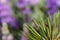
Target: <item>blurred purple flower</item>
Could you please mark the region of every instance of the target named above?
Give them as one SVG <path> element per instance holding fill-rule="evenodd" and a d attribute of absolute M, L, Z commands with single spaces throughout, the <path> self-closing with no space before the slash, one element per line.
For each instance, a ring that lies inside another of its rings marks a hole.
<path fill-rule="evenodd" d="M 2 40 L 7 40 L 7 36 L 5 35 L 3 35 L 2 38 Z"/>
<path fill-rule="evenodd" d="M 60 7 L 60 0 L 57 0 L 56 2 L 58 7 Z"/>
<path fill-rule="evenodd" d="M 1 26 L 2 23 L 1 22 L 1 17 L 0 20 L 0 28 Z"/>
<path fill-rule="evenodd" d="M 0 3 L 5 4 L 7 4 L 9 0 L 0 0 Z"/>
<path fill-rule="evenodd" d="M 27 14 L 31 13 L 31 11 L 29 7 L 27 6 L 33 6 L 38 4 L 39 2 L 39 0 L 17 0 L 16 4 L 18 8 L 20 8 L 22 12 L 25 12 L 22 14 Z M 22 9 L 23 9 L 23 10 L 22 11 Z"/>
<path fill-rule="evenodd" d="M 13 25 L 11 26 L 16 26 L 15 21 L 15 20 L 12 15 L 12 9 L 9 3 L 9 0 L 0 0 L 0 14 L 1 22 L 4 23 L 8 23 Z"/>
<path fill-rule="evenodd" d="M 29 17 L 30 13 L 31 15 L 31 10 L 29 6 L 28 8 L 29 0 L 17 0 L 17 3 L 16 4 L 19 9 L 20 7 L 20 12 L 21 10 L 22 14 L 24 17 L 25 22 L 28 22 L 30 20 Z"/>
<path fill-rule="evenodd" d="M 16 2 L 17 7 L 22 8 L 24 8 L 26 6 L 26 2 L 23 0 L 17 0 L 17 4 Z"/>
<path fill-rule="evenodd" d="M 27 38 L 26 37 L 22 35 L 21 38 L 21 40 L 27 40 Z"/>
<path fill-rule="evenodd" d="M 29 4 L 33 6 L 38 4 L 39 2 L 39 0 L 29 0 L 28 3 Z"/>
<path fill-rule="evenodd" d="M 31 9 L 29 7 L 25 7 L 24 11 L 23 9 L 22 11 L 24 15 L 29 15 L 31 13 Z"/>
<path fill-rule="evenodd" d="M 53 15 L 56 11 L 57 13 L 57 6 L 56 1 L 58 0 L 46 0 L 46 7 L 48 10 L 47 9 L 48 14 Z"/>
<path fill-rule="evenodd" d="M 17 1 L 16 5 L 20 8 L 22 8 L 29 5 L 29 6 L 33 6 L 38 4 L 39 2 L 39 0 L 17 0 Z"/>

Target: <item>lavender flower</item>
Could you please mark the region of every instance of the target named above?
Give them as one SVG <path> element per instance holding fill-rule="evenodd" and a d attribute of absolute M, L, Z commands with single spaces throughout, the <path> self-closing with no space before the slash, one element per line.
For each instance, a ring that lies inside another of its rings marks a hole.
<path fill-rule="evenodd" d="M 28 7 L 29 1 L 30 0 L 17 0 L 17 3 L 16 4 L 19 9 L 20 7 L 20 10 L 22 13 L 24 17 L 26 22 L 27 22 L 29 18 L 30 21 L 29 16 L 31 12 L 30 7 Z"/>
<path fill-rule="evenodd" d="M 29 0 L 28 3 L 29 4 L 33 6 L 38 4 L 39 2 L 39 0 Z"/>
<path fill-rule="evenodd" d="M 16 2 L 17 7 L 22 8 L 24 8 L 26 6 L 26 2 L 23 0 L 17 0 L 17 4 Z"/>
<path fill-rule="evenodd" d="M 56 2 L 58 7 L 60 7 L 60 0 L 57 0 Z"/>
<path fill-rule="evenodd" d="M 21 40 L 27 40 L 27 38 L 22 35 Z"/>
<path fill-rule="evenodd" d="M 2 40 L 7 40 L 7 36 L 5 35 L 3 35 L 2 38 Z"/>
<path fill-rule="evenodd" d="M 31 9 L 29 7 L 25 7 L 24 11 L 23 9 L 22 11 L 24 15 L 29 15 L 31 13 Z"/>
<path fill-rule="evenodd" d="M 32 6 L 37 5 L 39 2 L 39 0 L 17 0 L 17 1 L 16 5 L 20 8 L 27 6 L 27 5 Z"/>
<path fill-rule="evenodd" d="M 47 9 L 48 14 L 53 15 L 56 11 L 57 13 L 57 7 L 56 0 L 46 0 L 46 6 L 48 10 Z"/>
<path fill-rule="evenodd" d="M 15 20 L 12 15 L 12 9 L 9 3 L 9 0 L 0 0 L 0 14 L 1 22 L 4 23 L 8 23 L 13 25 L 11 26 L 16 26 L 15 21 Z"/>
<path fill-rule="evenodd" d="M 1 21 L 1 17 L 0 19 L 0 29 L 2 25 Z"/>

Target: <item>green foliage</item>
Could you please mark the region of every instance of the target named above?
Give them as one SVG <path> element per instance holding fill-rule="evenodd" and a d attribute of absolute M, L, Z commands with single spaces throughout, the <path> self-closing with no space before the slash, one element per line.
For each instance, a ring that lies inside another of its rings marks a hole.
<path fill-rule="evenodd" d="M 60 40 L 59 37 L 60 39 L 60 13 L 54 14 L 53 18 L 53 22 L 50 17 L 51 16 L 47 17 L 45 18 L 47 19 L 44 19 L 44 15 L 40 12 L 39 11 L 40 14 L 39 19 L 34 19 L 32 20 L 35 26 L 34 28 L 34 26 L 30 24 L 26 24 L 24 25 L 28 31 L 28 33 L 26 35 L 28 39 L 29 40 Z M 47 21 L 44 20 L 48 19 L 47 20 Z M 37 13 L 37 8 L 36 11 Z"/>

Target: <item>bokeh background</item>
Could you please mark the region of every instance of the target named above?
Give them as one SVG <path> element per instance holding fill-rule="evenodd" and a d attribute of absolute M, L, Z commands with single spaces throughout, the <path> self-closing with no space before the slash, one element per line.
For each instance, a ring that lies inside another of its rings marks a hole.
<path fill-rule="evenodd" d="M 57 40 L 59 36 L 60 39 L 60 33 L 59 35 L 60 31 L 60 0 L 0 0 L 0 40 Z M 54 37 L 53 36 L 58 36 L 56 37 L 52 38 Z M 40 26 L 41 28 L 39 31 Z M 53 32 L 54 35 L 52 35 Z M 50 21 L 50 26 L 49 24 Z M 28 26 L 31 25 L 33 26 Z M 51 31 L 47 31 L 48 30 L 49 30 Z M 48 33 L 50 32 L 51 34 Z M 45 28 L 46 27 L 48 28 Z M 51 27 L 51 30 L 50 29 Z M 56 32 L 56 35 L 55 34 Z M 39 36 L 40 35 L 42 36 Z M 51 36 L 48 36 L 49 35 Z"/>

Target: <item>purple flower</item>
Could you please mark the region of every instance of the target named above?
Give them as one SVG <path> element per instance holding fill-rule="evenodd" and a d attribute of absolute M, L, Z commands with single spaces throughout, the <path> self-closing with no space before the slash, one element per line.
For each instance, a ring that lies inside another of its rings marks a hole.
<path fill-rule="evenodd" d="M 21 40 L 28 40 L 22 33 Z"/>
<path fill-rule="evenodd" d="M 16 2 L 17 7 L 22 8 L 24 8 L 26 6 L 26 2 L 23 0 L 17 0 L 17 4 Z"/>
<path fill-rule="evenodd" d="M 24 15 L 29 15 L 31 13 L 31 9 L 29 7 L 25 7 L 24 11 L 23 9 L 22 11 Z"/>
<path fill-rule="evenodd" d="M 2 26 L 1 17 L 0 20 L 0 29 Z"/>
<path fill-rule="evenodd" d="M 12 9 L 9 3 L 9 0 L 0 0 L 0 14 L 1 22 L 4 23 L 8 23 L 13 25 L 11 26 L 15 26 L 16 24 L 15 25 L 15 20 L 13 16 L 12 15 Z"/>
<path fill-rule="evenodd" d="M 24 14 L 30 14 L 31 12 L 30 7 L 26 6 L 29 4 L 29 0 L 17 0 L 17 3 L 16 4 L 19 9 L 20 7 L 21 12 Z"/>
<path fill-rule="evenodd" d="M 0 0 L 0 3 L 4 4 L 5 2 L 7 4 L 9 0 Z"/>
<path fill-rule="evenodd" d="M 48 10 L 47 9 L 48 14 L 53 15 L 56 11 L 57 13 L 57 7 L 56 0 L 46 0 L 46 7 Z"/>
<path fill-rule="evenodd" d="M 39 0 L 17 0 L 16 4 L 18 8 L 20 8 L 22 12 L 25 12 L 22 14 L 29 14 L 31 11 L 29 7 L 27 6 L 31 5 L 29 6 L 37 5 L 39 2 Z M 22 11 L 22 9 L 23 9 L 23 10 Z"/>
<path fill-rule="evenodd" d="M 38 4 L 39 2 L 39 0 L 29 0 L 28 3 L 29 4 L 33 6 Z"/>
<path fill-rule="evenodd" d="M 58 7 L 60 7 L 60 0 L 57 0 L 56 2 Z"/>
<path fill-rule="evenodd" d="M 17 1 L 16 5 L 20 8 L 24 7 L 30 5 L 28 6 L 33 6 L 38 4 L 39 2 L 39 0 L 17 0 Z"/>
<path fill-rule="evenodd" d="M 30 18 L 31 10 L 29 6 L 32 0 L 31 1 L 29 0 L 17 0 L 17 3 L 16 4 L 19 9 L 20 7 L 20 10 L 24 18 L 24 21 L 28 23 L 32 22 L 31 21 L 31 16 Z"/>

